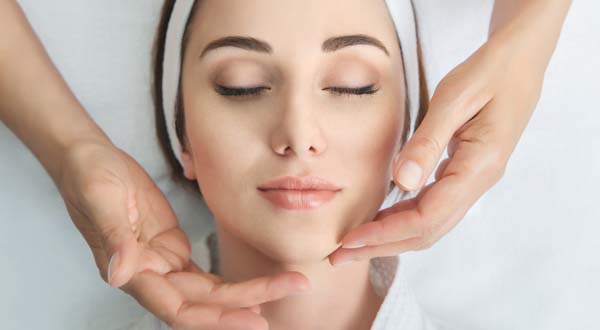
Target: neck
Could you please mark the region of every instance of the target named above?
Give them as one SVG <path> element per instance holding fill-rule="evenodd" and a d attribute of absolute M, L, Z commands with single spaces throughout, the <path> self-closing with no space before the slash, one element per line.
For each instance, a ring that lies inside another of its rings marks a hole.
<path fill-rule="evenodd" d="M 257 250 L 228 233 L 217 225 L 219 270 L 221 275 L 228 282 L 237 282 L 249 280 L 257 277 L 274 275 L 286 271 L 299 271 L 309 279 L 312 289 L 310 293 L 296 296 L 288 296 L 279 300 L 268 302 L 261 305 L 261 315 L 267 319 L 271 330 L 285 329 L 289 330 L 312 329 L 342 329 L 369 330 L 382 302 L 382 298 L 375 293 L 369 278 L 370 260 L 356 261 L 340 267 L 331 266 L 327 258 L 312 263 L 300 264 L 286 264 L 269 258 Z"/>

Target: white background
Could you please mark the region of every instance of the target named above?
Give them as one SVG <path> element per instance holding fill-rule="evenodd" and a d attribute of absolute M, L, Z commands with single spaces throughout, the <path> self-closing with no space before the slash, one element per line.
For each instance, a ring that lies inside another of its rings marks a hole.
<path fill-rule="evenodd" d="M 540 102 L 510 161 L 503 179 L 474 206 L 459 225 L 429 250 L 404 254 L 402 258 L 417 297 L 426 311 L 456 329 L 590 329 L 599 327 L 598 307 L 600 267 L 599 213 L 600 121 L 596 97 L 600 91 L 600 26 L 596 16 L 600 9 L 599 2 L 580 0 L 574 2 L 557 49 L 549 68 Z M 144 312 L 128 295 L 107 286 L 99 276 L 88 247 L 72 223 L 52 182 L 34 157 L 6 127 L 0 124 L 0 315 L 3 329 L 109 329 L 124 325 Z M 207 211 L 198 211 L 199 201 L 184 194 L 162 177 L 166 167 L 153 136 L 153 117 L 149 86 L 150 51 L 161 0 L 46 1 L 20 0 L 21 4 L 53 60 L 79 99 L 116 144 L 131 154 L 154 176 L 173 204 L 192 239 L 211 222 Z M 489 1 L 463 0 L 457 1 L 417 0 L 426 50 L 428 75 L 432 87 L 449 70 L 464 59 L 484 41 L 491 7 Z"/>

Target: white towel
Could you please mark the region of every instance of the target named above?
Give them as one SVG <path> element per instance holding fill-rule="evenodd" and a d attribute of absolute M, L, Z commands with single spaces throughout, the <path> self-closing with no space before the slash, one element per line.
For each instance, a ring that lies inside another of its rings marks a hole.
<path fill-rule="evenodd" d="M 597 1 L 574 1 L 557 50 L 550 65 L 540 103 L 512 158 L 503 180 L 481 199 L 458 226 L 428 251 L 402 254 L 407 280 L 419 303 L 429 316 L 442 318 L 453 329 L 469 330 L 532 329 L 596 329 L 600 323 L 600 314 L 595 311 L 600 291 L 596 278 L 600 278 L 599 250 L 600 218 L 597 203 L 600 161 L 600 140 L 595 132 L 600 131 L 600 116 L 596 108 L 600 68 L 599 21 L 594 17 L 600 8 Z M 102 282 L 87 246 L 70 221 L 61 200 L 46 173 L 22 145 L 4 126 L 0 125 L 0 252 L 1 256 L 0 307 L 3 312 L 2 329 L 46 329 L 50 330 L 107 329 L 141 316 L 145 312 L 132 298 Z M 157 179 L 165 169 L 158 147 L 146 136 L 153 136 L 151 104 L 148 81 L 149 53 L 161 1 L 157 0 L 57 0 L 53 1 L 19 0 L 32 24 L 56 64 L 85 107 L 116 144 L 135 157 Z M 491 0 L 416 0 L 425 43 L 429 84 L 433 88 L 442 75 L 468 56 L 484 39 Z M 192 238 L 205 229 L 199 221 L 209 216 L 195 214 L 198 201 L 175 189 L 167 194 Z"/>

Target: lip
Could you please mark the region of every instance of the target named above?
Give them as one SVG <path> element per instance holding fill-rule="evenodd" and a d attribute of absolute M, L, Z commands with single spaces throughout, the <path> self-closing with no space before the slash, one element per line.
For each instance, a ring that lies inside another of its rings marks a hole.
<path fill-rule="evenodd" d="M 341 188 L 334 184 L 322 178 L 314 176 L 298 177 L 286 176 L 263 184 L 258 187 L 261 195 L 276 206 L 281 208 L 293 210 L 310 209 L 316 209 L 334 198 Z"/>
<path fill-rule="evenodd" d="M 291 176 L 286 176 L 268 182 L 259 186 L 258 189 L 262 190 L 275 189 L 300 190 L 324 190 L 333 191 L 340 190 L 341 188 L 330 182 L 320 177 L 314 176 L 297 177 Z"/>

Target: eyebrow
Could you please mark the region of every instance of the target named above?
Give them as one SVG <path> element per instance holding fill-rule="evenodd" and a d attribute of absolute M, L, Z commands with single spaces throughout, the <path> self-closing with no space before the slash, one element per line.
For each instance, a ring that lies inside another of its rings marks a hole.
<path fill-rule="evenodd" d="M 346 47 L 357 45 L 368 45 L 376 47 L 380 49 L 389 57 L 389 53 L 387 49 L 380 40 L 370 36 L 361 34 L 356 34 L 354 35 L 350 35 L 334 37 L 327 39 L 323 44 L 321 49 L 325 52 L 332 52 L 340 49 Z"/>
<path fill-rule="evenodd" d="M 210 51 L 223 47 L 234 47 L 266 54 L 272 54 L 274 49 L 266 42 L 252 37 L 236 36 L 229 36 L 227 37 L 220 38 L 211 42 L 204 48 L 199 57 L 202 58 Z M 376 38 L 367 35 L 359 34 L 351 35 L 338 36 L 329 38 L 322 43 L 322 52 L 333 52 L 346 47 L 357 45 L 368 45 L 376 47 L 383 51 L 389 57 L 389 52 L 382 42 Z"/>

